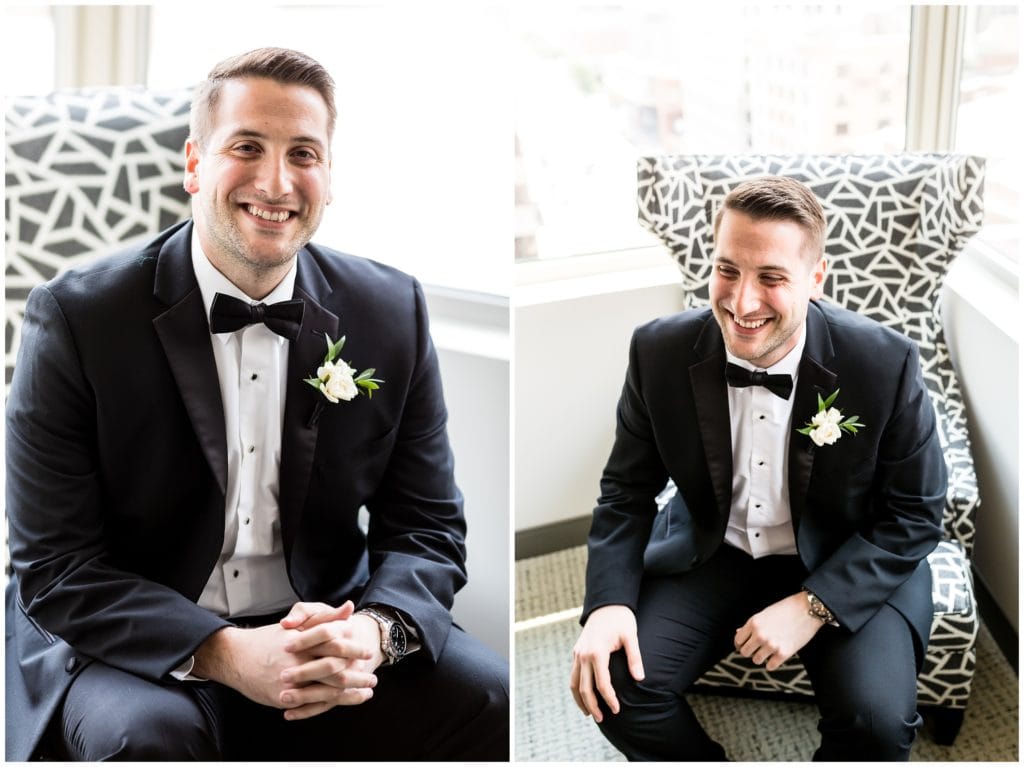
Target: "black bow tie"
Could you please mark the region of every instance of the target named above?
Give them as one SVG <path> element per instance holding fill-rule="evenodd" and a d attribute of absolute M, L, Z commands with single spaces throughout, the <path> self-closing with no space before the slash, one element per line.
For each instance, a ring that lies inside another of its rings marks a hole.
<path fill-rule="evenodd" d="M 793 378 L 788 374 L 769 374 L 763 371 L 752 371 L 730 362 L 726 368 L 726 378 L 728 385 L 736 387 L 745 387 L 758 385 L 766 387 L 773 393 L 783 399 L 788 400 L 793 388 Z"/>
<path fill-rule="evenodd" d="M 211 308 L 210 329 L 212 333 L 224 333 L 236 331 L 250 324 L 263 323 L 273 332 L 293 341 L 298 337 L 304 312 L 304 303 L 302 299 L 293 299 L 268 305 L 263 303 L 252 305 L 242 300 L 216 292 Z"/>

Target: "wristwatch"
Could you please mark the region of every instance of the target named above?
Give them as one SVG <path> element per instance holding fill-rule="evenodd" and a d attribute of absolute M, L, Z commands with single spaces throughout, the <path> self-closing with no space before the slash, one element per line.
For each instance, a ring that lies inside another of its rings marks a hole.
<path fill-rule="evenodd" d="M 835 617 L 831 610 L 821 602 L 819 598 L 812 592 L 805 588 L 802 590 L 806 593 L 809 605 L 809 615 L 818 619 L 824 624 L 835 624 Z"/>
<path fill-rule="evenodd" d="M 368 616 L 377 621 L 381 628 L 381 649 L 387 660 L 388 665 L 393 665 L 408 653 L 408 640 L 404 626 L 400 623 L 388 617 L 382 613 L 372 608 L 361 608 L 358 612 Z"/>

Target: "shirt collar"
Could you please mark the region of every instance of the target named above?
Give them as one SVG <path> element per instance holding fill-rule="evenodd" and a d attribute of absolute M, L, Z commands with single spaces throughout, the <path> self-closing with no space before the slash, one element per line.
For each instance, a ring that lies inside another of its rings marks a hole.
<path fill-rule="evenodd" d="M 769 374 L 788 374 L 792 376 L 795 382 L 806 341 L 806 319 L 798 331 L 799 337 L 795 346 L 778 362 L 766 369 Z M 748 361 L 736 357 L 726 349 L 727 360 L 748 370 L 762 370 Z"/>
<path fill-rule="evenodd" d="M 252 299 L 223 275 L 209 260 L 202 248 L 196 228 L 194 224 L 191 239 L 191 250 L 192 264 L 201 293 L 206 317 L 209 318 L 215 294 L 222 293 L 245 301 L 251 304 L 263 303 L 268 304 L 291 299 L 294 292 L 294 285 L 297 272 L 297 258 L 293 259 L 291 267 L 277 286 L 262 300 Z M 232 333 L 212 334 L 226 344 L 235 335 Z M 276 338 L 283 344 L 287 339 L 275 334 Z"/>

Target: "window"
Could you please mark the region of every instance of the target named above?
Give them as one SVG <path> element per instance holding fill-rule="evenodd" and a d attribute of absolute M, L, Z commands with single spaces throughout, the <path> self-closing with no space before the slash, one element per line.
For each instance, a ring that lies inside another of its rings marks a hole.
<path fill-rule="evenodd" d="M 45 94 L 53 90 L 55 83 L 55 33 L 51 7 L 42 5 L 27 6 L 5 6 L 3 18 L 6 43 L 3 47 L 3 71 L 9 74 L 4 79 L 4 93 L 8 96 Z M 31 66 L 26 66 L 26 55 L 30 55 Z"/>
<path fill-rule="evenodd" d="M 978 6 L 967 9 L 962 68 L 959 86 L 959 107 L 957 112 L 955 150 L 986 157 L 985 212 L 983 236 L 1009 257 L 1019 261 L 1020 226 L 1020 125 L 1013 115 L 1018 114 L 1022 100 L 1018 76 L 1020 43 L 1018 21 L 1019 10 L 1014 6 Z"/>
<path fill-rule="evenodd" d="M 520 262 L 651 247 L 655 241 L 635 223 L 635 162 L 637 155 L 672 152 L 878 152 L 921 149 L 975 153 L 987 157 L 986 233 L 999 226 L 1011 237 L 1019 224 L 1019 158 L 1011 116 L 1020 108 L 1018 10 L 1016 6 L 921 6 L 915 10 L 962 14 L 961 34 L 931 39 L 928 72 L 957 72 L 957 39 L 964 41 L 961 77 L 950 76 L 949 97 L 930 109 L 907 101 L 911 6 L 706 4 L 701 6 L 557 4 L 522 4 L 445 11 L 404 5 L 260 5 L 257 20 L 236 7 L 209 3 L 199 18 L 168 5 L 143 6 L 149 12 L 151 45 L 138 45 L 132 55 L 148 60 L 148 84 L 157 88 L 196 83 L 217 59 L 262 44 L 291 45 L 323 61 L 338 78 L 340 117 L 334 164 L 334 196 L 318 240 L 395 264 L 428 282 L 494 293 L 507 292 L 511 255 Z M 76 10 L 105 7 L 26 5 L 5 8 L 5 33 L 6 93 L 42 93 L 58 82 L 79 85 L 93 60 L 109 60 L 98 72 L 116 71 L 128 36 L 143 37 L 126 24 L 79 32 Z M 908 140 L 908 105 L 912 122 L 950 125 L 939 142 Z"/>
<path fill-rule="evenodd" d="M 513 175 L 509 158 L 513 139 L 507 49 L 507 11 L 493 7 L 460 7 L 457 18 L 437 8 L 406 5 L 261 5 L 247 10 L 235 4 L 207 3 L 198 14 L 167 4 L 153 6 L 148 84 L 152 87 L 181 87 L 199 82 L 213 65 L 224 58 L 264 45 L 291 47 L 306 52 L 325 65 L 336 81 L 339 116 L 333 155 L 333 200 L 315 241 L 398 266 L 428 283 L 492 294 L 507 294 L 514 251 L 510 242 Z"/>
<path fill-rule="evenodd" d="M 805 152 L 884 152 L 904 148 L 910 8 L 863 9 L 851 4 L 832 7 L 701 4 L 658 7 L 522 5 L 513 16 L 516 111 L 516 258 L 523 261 L 650 247 L 654 240 L 636 224 L 635 165 L 637 156 L 666 153 Z M 900 96 L 879 99 L 880 91 Z"/>

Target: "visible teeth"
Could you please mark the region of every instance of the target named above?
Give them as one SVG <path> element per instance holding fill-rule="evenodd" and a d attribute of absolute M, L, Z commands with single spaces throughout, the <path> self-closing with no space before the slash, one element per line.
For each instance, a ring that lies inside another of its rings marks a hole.
<path fill-rule="evenodd" d="M 760 327 L 765 324 L 768 320 L 767 318 L 759 320 L 747 322 L 740 319 L 734 315 L 734 320 L 737 324 L 746 329 L 755 329 Z"/>
<path fill-rule="evenodd" d="M 255 206 L 250 204 L 247 209 L 250 214 L 257 216 L 265 220 L 276 222 L 282 222 L 288 219 L 291 214 L 289 211 L 284 211 L 275 213 L 263 210 Z"/>

